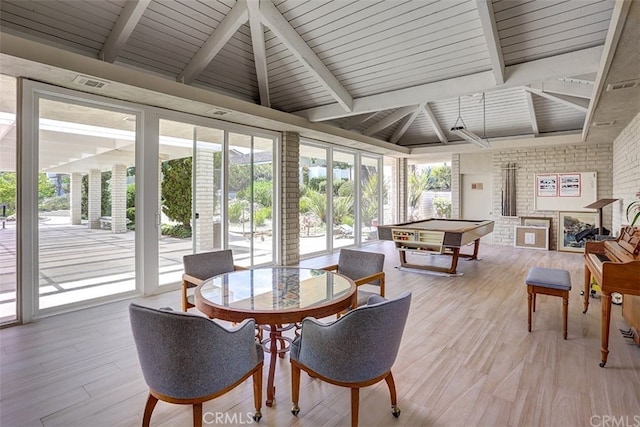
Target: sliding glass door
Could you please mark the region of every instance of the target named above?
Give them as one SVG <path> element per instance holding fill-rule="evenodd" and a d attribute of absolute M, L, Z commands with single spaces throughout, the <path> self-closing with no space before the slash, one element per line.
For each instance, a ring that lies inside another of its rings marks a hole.
<path fill-rule="evenodd" d="M 37 97 L 38 127 L 38 167 L 33 178 L 37 183 L 38 282 L 39 310 L 47 310 L 132 292 L 136 289 L 135 275 L 136 245 L 132 224 L 127 215 L 127 190 L 136 161 L 136 116 L 128 111 L 102 107 L 53 95 Z"/>

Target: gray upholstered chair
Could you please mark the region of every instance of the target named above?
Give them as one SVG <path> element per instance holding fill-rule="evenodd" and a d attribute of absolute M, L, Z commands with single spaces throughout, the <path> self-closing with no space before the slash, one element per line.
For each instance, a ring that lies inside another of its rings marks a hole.
<path fill-rule="evenodd" d="M 385 274 L 383 270 L 384 266 L 385 255 L 380 253 L 368 252 L 351 249 L 341 249 L 339 256 L 338 264 L 323 267 L 322 269 L 336 272 L 352 279 L 358 287 L 365 284 L 374 285 L 379 287 L 379 295 L 384 297 L 385 293 Z M 377 294 L 362 289 L 358 289 L 358 306 L 365 304 L 370 296 Z"/>
<path fill-rule="evenodd" d="M 234 265 L 232 250 L 228 249 L 187 255 L 183 256 L 184 273 L 182 279 L 182 310 L 186 311 L 190 308 L 195 306 L 192 299 L 192 295 L 188 295 L 188 288 L 194 288 L 199 285 L 205 280 L 218 275 L 238 270 L 245 269 L 242 267 Z"/>
<path fill-rule="evenodd" d="M 193 426 L 202 426 L 202 403 L 217 397 L 231 390 L 252 375 L 255 410 L 254 421 L 261 419 L 263 348 L 255 341 L 255 322 L 251 319 L 247 319 L 233 329 L 228 329 L 204 317 L 189 313 L 175 312 L 170 309 L 155 309 L 131 303 L 129 309 L 132 330 L 143 375 L 150 389 L 143 417 L 143 426 L 149 426 L 152 413 L 158 400 L 179 404 L 193 404 Z"/>
<path fill-rule="evenodd" d="M 358 426 L 359 388 L 372 385 L 384 379 L 389 387 L 393 416 L 398 417 L 401 411 L 397 406 L 397 396 L 391 369 L 397 356 L 410 305 L 411 293 L 407 292 L 396 299 L 388 300 L 376 295 L 371 296 L 367 304 L 350 311 L 333 322 L 324 323 L 312 318 L 303 319 L 300 336 L 293 341 L 290 348 L 290 354 L 292 385 L 293 414 L 297 416 L 300 410 L 298 406 L 301 370 L 324 381 L 351 389 L 351 426 Z"/>

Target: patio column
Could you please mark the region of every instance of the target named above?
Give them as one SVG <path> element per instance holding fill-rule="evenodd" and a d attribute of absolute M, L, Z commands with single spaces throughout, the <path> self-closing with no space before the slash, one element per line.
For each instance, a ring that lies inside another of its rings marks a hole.
<path fill-rule="evenodd" d="M 214 228 L 213 221 L 215 189 L 214 186 L 214 151 L 205 149 L 198 148 L 195 153 L 195 165 L 196 175 L 193 181 L 195 199 L 193 205 L 196 210 L 197 218 L 193 227 L 196 238 L 196 252 L 201 252 L 215 249 L 214 238 Z"/>
<path fill-rule="evenodd" d="M 126 222 L 127 187 L 126 181 L 127 167 L 121 164 L 117 164 L 112 166 L 111 189 L 111 215 L 112 219 L 111 226 L 112 233 L 123 233 L 127 232 Z"/>
<path fill-rule="evenodd" d="M 70 179 L 70 217 L 72 225 L 81 225 L 81 212 L 82 190 L 82 178 L 83 174 L 79 173 L 72 173 Z"/>
<path fill-rule="evenodd" d="M 281 247 L 282 254 L 281 255 L 283 265 L 295 265 L 299 263 L 300 239 L 299 207 L 300 143 L 300 134 L 292 132 L 283 132 L 282 137 L 281 160 L 282 171 L 277 172 L 281 174 L 282 189 L 281 196 L 282 222 Z"/>
<path fill-rule="evenodd" d="M 89 171 L 88 186 L 88 228 L 93 229 L 100 229 L 101 205 L 101 170 L 93 169 Z"/>
<path fill-rule="evenodd" d="M 397 169 L 398 189 L 398 195 L 397 199 L 398 205 L 398 222 L 403 222 L 407 221 L 408 215 L 407 199 L 408 191 L 408 178 L 407 174 L 408 168 L 408 163 L 407 158 L 399 158 L 396 165 Z"/>

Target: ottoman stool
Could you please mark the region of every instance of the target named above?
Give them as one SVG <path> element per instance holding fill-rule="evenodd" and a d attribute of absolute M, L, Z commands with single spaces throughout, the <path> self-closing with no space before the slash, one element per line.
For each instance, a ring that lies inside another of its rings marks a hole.
<path fill-rule="evenodd" d="M 528 331 L 531 332 L 532 312 L 535 312 L 536 294 L 543 294 L 553 296 L 558 296 L 563 298 L 563 326 L 564 324 L 563 334 L 565 341 L 567 337 L 568 309 L 569 292 L 571 289 L 571 279 L 568 271 L 561 269 L 538 267 L 532 267 L 529 271 L 525 281 L 527 286 L 528 302 Z"/>

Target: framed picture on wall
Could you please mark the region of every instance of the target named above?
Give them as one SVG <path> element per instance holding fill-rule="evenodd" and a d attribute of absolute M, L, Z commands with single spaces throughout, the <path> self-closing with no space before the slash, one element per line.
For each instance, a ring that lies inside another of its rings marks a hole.
<path fill-rule="evenodd" d="M 598 216 L 597 212 L 566 212 L 560 211 L 559 216 L 558 245 L 558 251 L 583 252 L 585 245 L 588 240 L 593 240 L 599 229 Z"/>
<path fill-rule="evenodd" d="M 551 218 L 541 217 L 521 217 L 521 225 L 524 226 L 544 227 L 551 228 L 552 220 Z"/>

